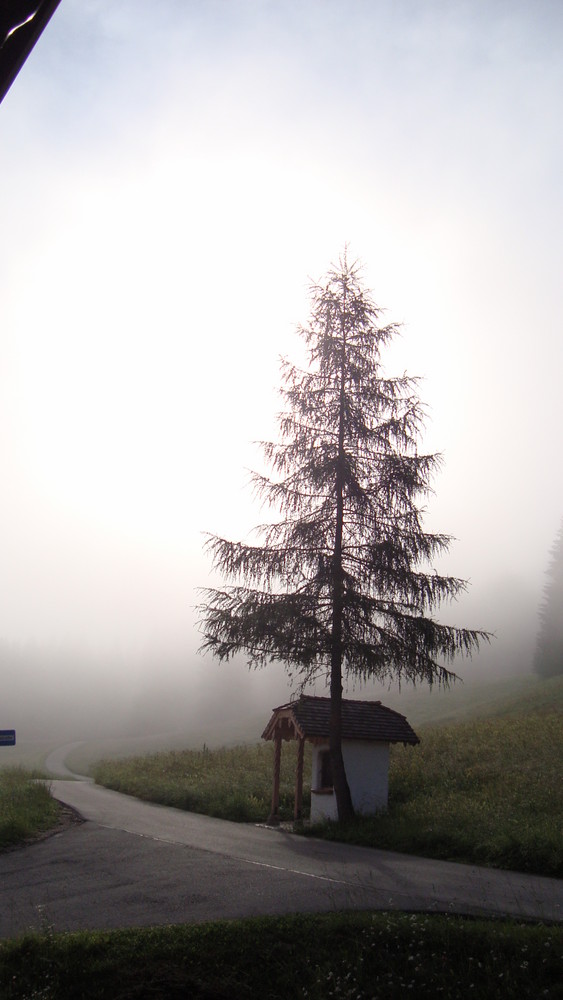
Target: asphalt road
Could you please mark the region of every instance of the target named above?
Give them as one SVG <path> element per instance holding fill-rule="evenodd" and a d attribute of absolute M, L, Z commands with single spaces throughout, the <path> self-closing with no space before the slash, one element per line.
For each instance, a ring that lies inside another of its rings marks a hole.
<path fill-rule="evenodd" d="M 53 780 L 53 796 L 77 810 L 87 821 L 27 847 L 0 855 L 0 937 L 14 937 L 27 930 L 51 927 L 57 931 L 157 925 L 256 915 L 355 909 L 402 909 L 553 920 L 562 920 L 563 883 L 557 880 L 431 860 L 310 839 L 265 827 L 233 823 L 146 803 L 94 785 L 91 781 Z M 51 761 L 54 770 L 65 766 L 63 754 Z"/>

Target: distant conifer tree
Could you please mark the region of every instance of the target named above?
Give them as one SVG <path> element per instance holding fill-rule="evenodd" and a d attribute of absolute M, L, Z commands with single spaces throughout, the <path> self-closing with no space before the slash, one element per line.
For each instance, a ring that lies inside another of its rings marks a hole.
<path fill-rule="evenodd" d="M 547 579 L 543 593 L 543 601 L 539 613 L 539 628 L 534 665 L 535 672 L 543 679 L 563 674 L 563 522 L 550 553 L 550 559 L 546 573 Z"/>
<path fill-rule="evenodd" d="M 279 418 L 280 442 L 261 444 L 273 476 L 253 475 L 256 492 L 281 518 L 258 529 L 262 545 L 251 545 L 210 536 L 207 542 L 216 569 L 233 584 L 224 589 L 205 589 L 200 610 L 204 649 L 224 660 L 243 650 L 252 666 L 279 659 L 299 675 L 302 687 L 322 675 L 330 679 L 331 714 L 330 752 L 339 819 L 354 816 L 341 752 L 342 676 L 383 680 L 394 678 L 446 685 L 457 676 L 443 666 L 459 653 L 471 654 L 487 633 L 439 624 L 431 615 L 434 608 L 465 590 L 465 581 L 422 569 L 430 559 L 448 550 L 452 538 L 423 531 L 421 502 L 431 492 L 430 483 L 441 456 L 419 454 L 417 442 L 424 418 L 416 390 L 418 380 L 405 375 L 386 379 L 381 368 L 380 352 L 397 332 L 396 324 L 378 325 L 381 312 L 361 283 L 359 266 L 348 262 L 346 251 L 322 282 L 311 287 L 312 310 L 308 325 L 297 329 L 308 348 L 308 365 L 303 370 L 283 359 L 281 394 L 285 407 Z"/>

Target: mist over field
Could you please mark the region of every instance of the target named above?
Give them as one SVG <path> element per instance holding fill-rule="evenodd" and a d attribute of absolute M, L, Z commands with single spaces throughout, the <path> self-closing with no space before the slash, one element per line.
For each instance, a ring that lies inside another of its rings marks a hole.
<path fill-rule="evenodd" d="M 137 654 L 65 647 L 0 642 L 0 671 L 2 678 L 2 726 L 17 729 L 18 741 L 67 741 L 185 734 L 186 743 L 202 742 L 214 745 L 232 741 L 237 735 L 244 740 L 259 739 L 272 708 L 289 700 L 296 692 L 298 686 L 289 679 L 281 663 L 258 670 L 249 670 L 242 657 L 221 665 L 209 656 L 197 656 L 193 649 L 152 649 Z M 473 697 L 476 686 L 530 676 L 535 640 L 531 621 L 526 621 L 527 604 L 522 600 L 519 611 L 515 600 L 510 609 L 516 617 L 506 619 L 506 634 L 471 660 L 457 660 L 455 666 L 461 681 L 455 686 L 456 698 Z M 347 696 L 376 698 L 407 714 L 412 710 L 413 687 L 375 684 L 348 686 Z M 451 697 L 448 692 L 432 690 L 432 705 L 447 708 Z M 327 697 L 328 689 L 320 682 L 308 692 Z M 427 688 L 416 688 L 418 699 L 428 699 Z"/>
<path fill-rule="evenodd" d="M 223 669 L 209 660 L 204 667 L 194 656 L 152 652 L 133 660 L 119 654 L 94 655 L 85 651 L 16 646 L 0 643 L 0 660 L 3 682 L 3 717 L 17 732 L 18 740 L 88 740 L 184 732 L 189 739 L 194 732 L 209 742 L 217 742 L 223 723 L 231 730 L 258 713 L 267 714 L 276 700 L 286 700 L 284 686 L 269 676 L 266 684 L 256 685 L 243 668 L 232 665 Z"/>
<path fill-rule="evenodd" d="M 437 569 L 469 581 L 468 593 L 438 614 L 444 622 L 491 631 L 496 640 L 472 660 L 453 664 L 467 685 L 531 673 L 547 559 L 563 515 L 561 445 L 563 167 L 563 6 L 547 0 L 408 3 L 389 0 L 228 1 L 64 0 L 0 107 L 0 180 L 5 197 L 0 250 L 0 728 L 17 728 L 19 739 L 75 739 L 184 730 L 217 733 L 225 719 L 261 719 L 293 693 L 281 665 L 249 673 L 242 661 L 220 665 L 198 655 L 197 588 L 219 584 L 203 552 L 204 531 L 240 539 L 265 518 L 248 489 L 249 471 L 261 462 L 254 441 L 276 437 L 280 356 L 297 357 L 296 325 L 307 321 L 309 279 L 319 280 L 347 242 L 388 322 L 401 322 L 401 335 L 382 359 L 388 373 L 417 375 L 429 418 L 420 450 L 444 453 L 424 527 L 457 538 Z M 384 687 L 350 691 L 386 699 Z"/>

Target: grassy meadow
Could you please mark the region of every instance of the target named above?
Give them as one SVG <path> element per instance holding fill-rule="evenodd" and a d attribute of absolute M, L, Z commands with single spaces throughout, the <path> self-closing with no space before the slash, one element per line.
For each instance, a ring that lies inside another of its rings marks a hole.
<path fill-rule="evenodd" d="M 346 825 L 330 823 L 303 830 L 314 835 L 417 854 L 556 876 L 563 875 L 563 783 L 561 779 L 561 748 L 563 744 L 563 678 L 533 683 L 521 694 L 488 703 L 489 715 L 462 722 L 418 727 L 421 743 L 418 747 L 393 747 L 390 761 L 388 813 Z M 273 765 L 273 746 L 267 743 L 214 750 L 177 750 L 119 760 L 102 760 L 92 771 L 97 783 L 145 799 L 243 822 L 263 822 L 269 814 Z M 295 744 L 283 745 L 280 814 L 288 820 L 292 818 L 295 765 Z M 310 800 L 310 787 L 304 788 L 304 814 Z M 311 772 L 306 760 L 305 775 Z"/>
<path fill-rule="evenodd" d="M 336 823 L 310 828 L 308 832 L 318 836 L 415 854 L 555 876 L 563 876 L 563 786 L 561 771 L 561 748 L 563 744 L 563 715 L 553 712 L 541 717 L 536 715 L 510 716 L 421 730 L 422 743 L 415 749 L 394 747 L 391 755 L 389 809 L 386 814 L 345 825 Z"/>
<path fill-rule="evenodd" d="M 121 760 L 103 760 L 94 765 L 92 772 L 97 783 L 142 799 L 221 818 L 244 822 L 263 822 L 269 814 L 271 803 L 273 767 L 273 743 L 267 743 L 215 749 L 161 751 L 153 755 L 143 755 Z M 296 743 L 288 743 L 283 746 L 280 780 L 280 814 L 283 819 L 293 819 L 296 758 Z M 304 791 L 303 802 L 304 810 L 310 807 L 310 786 Z M 310 746 L 305 761 L 305 773 L 310 772 Z"/>
<path fill-rule="evenodd" d="M 0 850 L 13 846 L 51 828 L 57 823 L 59 816 L 59 805 L 52 798 L 48 788 L 44 783 L 35 781 L 36 773 L 17 767 L 0 769 Z"/>
<path fill-rule="evenodd" d="M 560 995 L 560 964 L 563 941 L 563 928 L 426 915 L 340 913 L 269 918 L 100 933 L 60 934 L 46 933 L 0 943 L 0 994 L 7 1000 L 130 1000 L 150 997 L 154 1000 L 246 1000 L 262 997 L 266 1000 L 326 1000 L 331 997 L 343 1000 L 402 1000 L 406 996 L 455 1000 L 472 996 L 481 1000 L 553 1000 Z"/>

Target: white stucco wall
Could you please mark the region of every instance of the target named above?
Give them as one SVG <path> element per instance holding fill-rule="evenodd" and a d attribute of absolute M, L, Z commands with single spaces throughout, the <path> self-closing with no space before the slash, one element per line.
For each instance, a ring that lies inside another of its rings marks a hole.
<path fill-rule="evenodd" d="M 389 745 L 370 741 L 346 741 L 343 745 L 343 755 L 346 773 L 355 810 L 361 814 L 368 815 L 387 808 L 388 790 Z M 320 784 L 320 754 L 328 749 L 328 743 L 313 747 L 312 761 L 311 804 L 311 820 L 337 819 L 336 796 L 332 793 L 314 793 Z"/>

